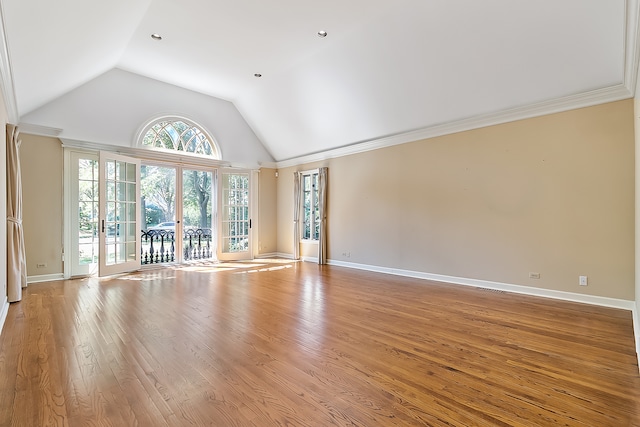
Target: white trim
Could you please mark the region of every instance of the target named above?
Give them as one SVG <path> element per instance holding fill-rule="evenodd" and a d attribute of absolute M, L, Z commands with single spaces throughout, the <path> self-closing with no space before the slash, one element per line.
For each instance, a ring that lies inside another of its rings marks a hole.
<path fill-rule="evenodd" d="M 497 282 L 443 275 L 415 271 L 361 264 L 333 260 L 329 260 L 327 264 L 338 266 L 376 272 L 454 284 L 499 290 L 526 295 L 542 297 L 614 308 L 629 310 L 634 310 L 635 306 L 634 301 L 566 292 Z"/>
<path fill-rule="evenodd" d="M 250 173 L 250 181 L 249 185 L 250 189 L 250 203 L 249 212 L 250 218 L 249 241 L 251 248 L 250 248 L 252 259 L 255 258 L 259 251 L 260 220 L 259 222 L 260 215 L 259 208 L 259 193 L 260 189 L 259 184 L 260 183 L 259 176 L 259 171 L 253 169 Z"/>
<path fill-rule="evenodd" d="M 260 253 L 256 255 L 254 259 L 273 258 L 280 258 L 280 256 L 277 252 L 274 252 L 270 253 Z M 289 258 L 292 259 L 292 257 Z"/>
<path fill-rule="evenodd" d="M 301 257 L 301 261 L 303 262 L 307 262 L 318 263 L 318 257 Z"/>
<path fill-rule="evenodd" d="M 640 33 L 639 29 L 640 19 L 640 2 L 637 0 L 627 0 L 627 7 L 625 11 L 625 28 L 624 32 L 625 36 L 624 51 L 624 84 L 632 95 L 638 90 L 637 84 L 638 70 L 638 65 L 640 61 Z"/>
<path fill-rule="evenodd" d="M 467 118 L 374 139 L 357 142 L 353 144 L 308 155 L 277 161 L 275 165 L 276 169 L 300 165 L 369 151 L 415 141 L 521 120 L 631 98 L 640 90 L 638 83 L 638 68 L 640 61 L 640 0 L 627 0 L 624 19 L 624 50 L 622 83 L 589 91 L 496 112 Z M 274 167 L 270 164 L 263 163 L 262 167 Z"/>
<path fill-rule="evenodd" d="M 63 277 L 66 279 L 71 277 L 71 260 L 70 249 L 72 244 L 70 219 L 72 214 L 70 201 L 71 199 L 71 152 L 75 150 L 67 148 L 63 148 L 63 237 L 63 245 L 62 249 L 63 253 Z"/>
<path fill-rule="evenodd" d="M 258 162 L 259 166 L 262 168 L 266 168 L 277 169 L 278 167 L 278 163 L 276 162 L 268 162 L 264 161 L 266 162 Z"/>
<path fill-rule="evenodd" d="M 0 307 L 0 335 L 1 335 L 3 327 L 7 317 L 8 313 L 9 305 L 8 300 L 6 296 L 4 296 L 2 303 Z"/>
<path fill-rule="evenodd" d="M 20 122 L 18 125 L 22 134 L 28 134 L 41 136 L 52 137 L 58 137 L 62 133 L 63 129 L 57 128 L 28 123 Z"/>
<path fill-rule="evenodd" d="M 481 115 L 446 123 L 439 124 L 420 129 L 357 143 L 350 145 L 313 154 L 285 160 L 277 161 L 277 168 L 282 168 L 294 166 L 361 153 L 378 149 L 431 138 L 530 118 L 626 99 L 632 98 L 633 94 L 627 86 L 620 84 L 609 87 L 520 107 L 504 110 L 499 112 Z"/>
<path fill-rule="evenodd" d="M 65 278 L 63 273 L 57 273 L 55 274 L 42 275 L 34 276 L 28 276 L 27 279 L 27 283 L 29 284 L 34 283 L 47 282 L 60 280 L 64 280 Z"/>
<path fill-rule="evenodd" d="M 182 165 L 212 167 L 230 167 L 230 163 L 226 161 L 216 160 L 212 158 L 204 158 L 196 156 L 161 152 L 148 149 L 143 149 L 124 146 L 101 144 L 63 138 L 60 138 L 63 144 L 63 148 L 68 148 L 79 149 L 85 151 L 107 151 L 116 154 L 137 157 L 143 160 L 166 162 Z"/>
<path fill-rule="evenodd" d="M 280 258 L 294 260 L 293 254 L 288 253 L 276 252 L 275 255 L 275 257 Z M 264 256 L 266 255 L 261 255 Z"/>
<path fill-rule="evenodd" d="M 639 312 L 640 308 L 636 304 L 633 310 L 633 319 L 634 333 L 636 348 L 636 354 L 638 359 L 639 373 L 640 371 L 640 314 Z"/>

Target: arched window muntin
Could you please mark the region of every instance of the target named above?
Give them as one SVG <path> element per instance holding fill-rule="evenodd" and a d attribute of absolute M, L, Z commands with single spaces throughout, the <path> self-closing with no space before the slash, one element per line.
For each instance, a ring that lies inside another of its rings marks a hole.
<path fill-rule="evenodd" d="M 200 158 L 208 158 L 214 160 L 221 160 L 221 154 L 220 149 L 217 143 L 203 127 L 192 120 L 184 117 L 172 115 L 164 115 L 153 119 L 147 122 L 138 133 L 136 139 L 136 145 L 141 148 L 167 152 L 181 155 L 186 154 L 196 156 Z"/>

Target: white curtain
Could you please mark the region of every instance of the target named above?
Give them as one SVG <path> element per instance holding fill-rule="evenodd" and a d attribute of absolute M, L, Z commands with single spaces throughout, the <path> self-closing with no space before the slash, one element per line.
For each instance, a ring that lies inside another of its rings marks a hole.
<path fill-rule="evenodd" d="M 318 254 L 318 264 L 322 265 L 327 263 L 327 211 L 326 207 L 327 203 L 327 191 L 328 169 L 326 166 L 319 169 L 318 180 L 318 198 L 320 222 L 319 231 Z"/>
<path fill-rule="evenodd" d="M 297 170 L 294 174 L 294 190 L 293 194 L 294 198 L 293 203 L 294 207 L 293 218 L 293 257 L 296 261 L 300 259 L 300 215 L 301 193 L 301 182 L 302 176 Z"/>
<path fill-rule="evenodd" d="M 19 149 L 20 145 L 19 130 L 15 125 L 7 124 L 7 150 L 6 157 L 7 164 L 6 168 L 7 180 L 7 277 L 8 299 L 10 303 L 22 300 L 22 288 L 27 286 L 25 247 L 22 222 L 22 188 Z"/>

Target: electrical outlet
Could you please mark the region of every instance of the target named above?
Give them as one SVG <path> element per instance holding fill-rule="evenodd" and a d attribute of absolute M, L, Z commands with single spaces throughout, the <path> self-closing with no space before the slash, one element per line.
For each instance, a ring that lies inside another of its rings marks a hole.
<path fill-rule="evenodd" d="M 534 272 L 530 272 L 529 274 L 529 278 L 532 279 L 540 279 L 540 273 Z"/>
<path fill-rule="evenodd" d="M 579 285 L 582 286 L 587 286 L 588 284 L 588 277 L 586 276 L 579 276 Z"/>

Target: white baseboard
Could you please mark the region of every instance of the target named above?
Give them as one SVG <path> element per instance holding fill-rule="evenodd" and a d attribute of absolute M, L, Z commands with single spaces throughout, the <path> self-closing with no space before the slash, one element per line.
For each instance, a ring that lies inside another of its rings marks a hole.
<path fill-rule="evenodd" d="M 6 296 L 4 296 L 2 303 L 0 307 L 0 335 L 1 335 L 3 327 L 7 317 L 8 313 L 9 305 L 8 300 Z"/>
<path fill-rule="evenodd" d="M 293 254 L 286 253 L 276 252 L 274 256 L 274 257 L 278 258 L 289 259 L 293 260 L 294 259 Z"/>
<path fill-rule="evenodd" d="M 273 253 L 265 253 L 257 254 L 255 257 L 255 259 L 268 258 L 276 258 L 280 257 L 279 253 L 275 252 L 271 252 Z"/>
<path fill-rule="evenodd" d="M 607 307 L 629 310 L 635 313 L 635 301 L 610 298 L 552 290 L 531 287 L 490 281 L 435 274 L 414 271 L 368 265 L 333 260 L 329 260 L 328 264 L 333 265 L 364 270 L 422 279 L 497 290 L 528 295 L 582 303 Z"/>
<path fill-rule="evenodd" d="M 43 275 L 33 276 L 28 276 L 27 279 L 27 283 L 29 284 L 33 283 L 44 282 L 60 280 L 64 280 L 64 274 L 62 273 L 58 273 L 56 274 Z"/>
<path fill-rule="evenodd" d="M 640 306 L 639 308 L 636 302 L 636 305 L 633 310 L 633 320 L 634 332 L 636 348 L 636 352 L 638 360 L 639 371 L 640 373 L 640 312 L 639 314 Z"/>
<path fill-rule="evenodd" d="M 301 257 L 301 261 L 306 262 L 318 263 L 318 258 L 316 257 Z"/>

